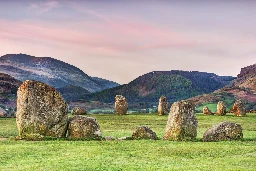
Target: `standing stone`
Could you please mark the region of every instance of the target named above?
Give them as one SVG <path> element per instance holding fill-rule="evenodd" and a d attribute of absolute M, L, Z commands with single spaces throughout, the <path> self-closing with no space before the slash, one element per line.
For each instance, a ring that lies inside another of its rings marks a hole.
<path fill-rule="evenodd" d="M 3 109 L 0 107 L 0 118 L 3 117 L 7 117 L 7 112 Z"/>
<path fill-rule="evenodd" d="M 101 134 L 100 127 L 96 119 L 91 117 L 88 117 L 80 115 L 77 115 L 75 116 L 69 120 L 68 133 L 68 138 L 73 139 L 89 139 L 87 140 L 94 139 L 99 139 L 101 138 Z"/>
<path fill-rule="evenodd" d="M 221 116 L 226 115 L 226 107 L 222 101 L 219 101 L 217 105 L 217 110 L 216 115 L 217 115 Z"/>
<path fill-rule="evenodd" d="M 203 108 L 203 114 L 208 115 L 213 115 L 213 114 L 210 109 L 206 106 Z"/>
<path fill-rule="evenodd" d="M 87 113 L 86 109 L 84 108 L 78 107 L 74 107 L 71 112 L 72 115 L 82 115 Z"/>
<path fill-rule="evenodd" d="M 166 97 L 165 96 L 161 96 L 159 100 L 158 111 L 158 115 L 163 115 L 168 114 L 168 102 Z"/>
<path fill-rule="evenodd" d="M 149 127 L 145 126 L 141 126 L 137 127 L 135 131 L 134 131 L 132 135 L 132 139 L 137 139 L 135 140 L 142 139 L 148 139 L 157 140 L 158 138 L 155 132 L 150 129 Z"/>
<path fill-rule="evenodd" d="M 235 123 L 229 122 L 222 122 L 218 124 L 209 129 L 204 133 L 203 137 L 203 141 L 209 142 L 212 141 L 220 141 L 231 140 L 235 140 L 242 139 L 243 137 L 242 129 L 241 125 Z"/>
<path fill-rule="evenodd" d="M 233 113 L 237 116 L 246 116 L 246 107 L 242 101 L 240 100 L 238 100 L 234 103 L 233 108 Z"/>
<path fill-rule="evenodd" d="M 41 138 L 45 136 L 56 137 L 64 137 L 66 133 L 67 128 L 68 114 L 68 106 L 64 99 L 62 98 L 61 94 L 52 87 L 44 83 L 37 81 L 27 80 L 20 86 L 17 92 L 17 106 L 16 121 L 19 133 L 20 138 L 30 139 L 34 139 Z"/>
<path fill-rule="evenodd" d="M 165 133 L 163 139 L 166 140 L 176 140 L 180 141 L 187 140 L 193 140 L 196 138 L 197 134 L 197 128 L 198 122 L 196 118 L 195 110 L 195 106 L 193 102 L 188 100 L 182 100 L 184 101 L 179 101 L 174 103 L 171 107 L 170 112 L 167 123 Z"/>
<path fill-rule="evenodd" d="M 118 115 L 122 115 L 126 114 L 128 109 L 128 105 L 127 101 L 125 97 L 121 95 L 116 95 L 115 100 L 115 106 L 116 114 Z"/>

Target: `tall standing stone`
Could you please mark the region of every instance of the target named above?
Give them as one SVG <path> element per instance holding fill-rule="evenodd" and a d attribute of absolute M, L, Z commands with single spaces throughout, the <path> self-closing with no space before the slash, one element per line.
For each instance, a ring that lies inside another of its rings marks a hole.
<path fill-rule="evenodd" d="M 166 140 L 176 140 L 180 141 L 187 140 L 193 140 L 196 138 L 197 134 L 197 128 L 198 122 L 196 118 L 195 107 L 194 103 L 193 102 L 188 100 L 183 100 L 185 101 L 179 101 L 174 103 L 171 107 L 170 112 L 167 123 L 165 133 L 163 139 Z"/>
<path fill-rule="evenodd" d="M 233 106 L 233 113 L 237 116 L 246 116 L 246 107 L 244 103 L 240 100 L 236 100 L 236 101 Z"/>
<path fill-rule="evenodd" d="M 30 139 L 34 139 L 41 138 L 45 136 L 56 137 L 63 137 L 66 135 L 68 119 L 68 106 L 61 94 L 52 87 L 44 83 L 37 81 L 27 80 L 20 86 L 17 92 L 17 106 L 16 121 L 19 133 L 20 138 Z"/>
<path fill-rule="evenodd" d="M 208 115 L 213 115 L 213 114 L 210 109 L 206 106 L 203 108 L 203 114 Z"/>
<path fill-rule="evenodd" d="M 217 105 L 217 110 L 216 115 L 217 115 L 221 116 L 226 115 L 226 107 L 222 101 L 219 101 Z"/>
<path fill-rule="evenodd" d="M 158 111 L 158 115 L 163 115 L 168 114 L 168 102 L 166 97 L 165 96 L 161 96 L 159 100 Z"/>
<path fill-rule="evenodd" d="M 128 105 L 127 101 L 125 97 L 121 95 L 116 95 L 115 100 L 115 106 L 116 114 L 118 115 L 122 115 L 126 114 L 128 109 Z"/>

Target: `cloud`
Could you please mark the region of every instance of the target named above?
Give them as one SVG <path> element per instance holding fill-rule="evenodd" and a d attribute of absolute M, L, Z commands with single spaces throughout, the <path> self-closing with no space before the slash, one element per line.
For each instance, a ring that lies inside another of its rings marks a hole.
<path fill-rule="evenodd" d="M 29 4 L 28 9 L 30 11 L 36 11 L 40 13 L 42 13 L 47 12 L 60 6 L 60 3 L 57 1 L 45 1 L 47 2 L 42 2 Z"/>

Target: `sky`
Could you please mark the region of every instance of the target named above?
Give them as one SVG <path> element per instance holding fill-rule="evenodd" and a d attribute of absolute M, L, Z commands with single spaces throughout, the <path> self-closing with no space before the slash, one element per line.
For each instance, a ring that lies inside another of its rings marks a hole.
<path fill-rule="evenodd" d="M 201 0 L 88 0 L 0 0 L 0 56 L 7 54 L 23 53 L 40 57 L 52 57 L 76 66 L 91 76 L 95 76 L 115 81 L 121 84 L 126 84 L 139 76 L 152 71 L 164 71 L 177 70 L 211 72 L 220 75 L 226 75 L 235 76 L 239 73 L 241 68 L 256 63 L 256 1 L 250 0 L 216 0 L 212 1 Z"/>

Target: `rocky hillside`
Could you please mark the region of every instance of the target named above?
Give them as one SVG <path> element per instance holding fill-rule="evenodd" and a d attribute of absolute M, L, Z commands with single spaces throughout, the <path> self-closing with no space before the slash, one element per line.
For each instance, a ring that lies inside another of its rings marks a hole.
<path fill-rule="evenodd" d="M 118 84 L 111 81 L 98 79 L 89 76 L 82 71 L 78 68 L 74 66 L 58 60 L 48 57 L 36 57 L 24 54 L 8 54 L 0 57 L 0 72 L 6 73 L 21 81 L 30 80 L 34 80 L 41 81 L 50 85 L 56 88 L 60 88 L 68 86 L 74 86 L 82 88 L 90 92 L 95 92 L 114 87 L 118 85 Z"/>
<path fill-rule="evenodd" d="M 197 105 L 200 110 L 204 105 L 213 105 L 215 106 L 219 100 L 220 100 L 224 101 L 227 107 L 231 108 L 236 99 L 242 99 L 246 104 L 248 110 L 251 109 L 256 109 L 256 64 L 249 66 L 241 69 L 241 73 L 237 75 L 237 79 L 234 80 L 232 85 L 217 90 L 210 94 L 206 94 L 198 96 L 191 98 Z"/>
<path fill-rule="evenodd" d="M 0 106 L 1 108 L 8 109 L 10 113 L 11 112 L 16 108 L 16 101 L 17 95 L 16 95 L 18 87 L 22 84 L 22 82 L 9 75 L 2 73 L 0 73 Z"/>
<path fill-rule="evenodd" d="M 60 87 L 62 88 L 57 88 L 57 90 L 61 93 L 63 97 L 67 102 L 74 101 L 78 101 L 84 97 L 85 95 L 90 94 L 90 92 L 78 86 L 77 86 L 69 85 L 71 86 Z"/>
<path fill-rule="evenodd" d="M 148 73 L 139 77 L 128 84 L 109 89 L 96 93 L 85 96 L 85 100 L 94 100 L 109 103 L 113 103 L 116 94 L 120 94 L 126 97 L 129 103 L 148 102 L 152 102 L 156 103 L 161 95 L 165 95 L 170 103 L 179 100 L 184 99 L 206 93 L 209 93 L 214 91 L 225 86 L 235 79 L 234 77 L 224 76 L 219 76 L 215 74 L 202 72 L 192 71 L 180 71 L 174 70 L 172 71 L 156 71 Z"/>

